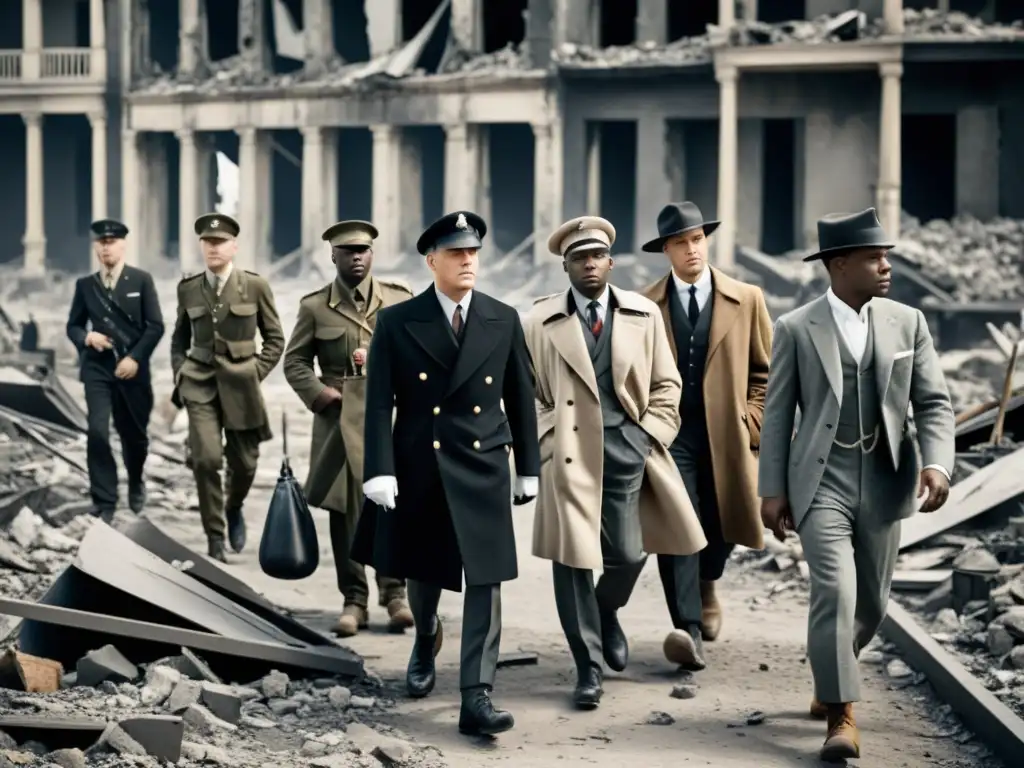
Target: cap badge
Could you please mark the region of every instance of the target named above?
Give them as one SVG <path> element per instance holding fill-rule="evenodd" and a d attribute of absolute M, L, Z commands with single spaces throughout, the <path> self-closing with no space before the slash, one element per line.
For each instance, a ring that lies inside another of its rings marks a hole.
<path fill-rule="evenodd" d="M 210 227 L 214 229 L 218 228 L 219 224 L 219 220 L 217 219 L 213 219 L 210 224 Z"/>
<path fill-rule="evenodd" d="M 577 227 L 577 231 L 583 231 L 585 228 L 586 222 L 585 220 L 581 220 L 578 225 Z"/>
<path fill-rule="evenodd" d="M 469 225 L 464 214 L 460 213 L 457 218 L 455 225 L 457 229 L 464 230 L 469 230 Z"/>

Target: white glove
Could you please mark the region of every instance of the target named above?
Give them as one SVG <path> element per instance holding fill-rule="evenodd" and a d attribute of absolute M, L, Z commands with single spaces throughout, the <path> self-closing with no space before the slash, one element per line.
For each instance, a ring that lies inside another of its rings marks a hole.
<path fill-rule="evenodd" d="M 377 476 L 363 483 L 363 492 L 366 497 L 376 504 L 390 510 L 396 508 L 396 499 L 398 492 L 397 479 L 393 476 Z"/>
<path fill-rule="evenodd" d="M 539 481 L 538 477 L 516 477 L 514 488 L 514 497 L 525 497 L 534 498 L 538 495 Z"/>

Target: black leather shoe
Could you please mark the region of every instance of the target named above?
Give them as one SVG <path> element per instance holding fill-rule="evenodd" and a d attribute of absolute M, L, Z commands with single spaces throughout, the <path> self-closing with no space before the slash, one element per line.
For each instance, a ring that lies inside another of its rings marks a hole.
<path fill-rule="evenodd" d="M 210 537 L 208 540 L 208 556 L 212 559 L 227 564 L 227 561 L 224 542 L 223 539 L 216 537 Z"/>
<path fill-rule="evenodd" d="M 129 508 L 136 514 L 140 514 L 145 507 L 147 499 L 147 493 L 144 483 L 129 483 L 128 498 Z"/>
<path fill-rule="evenodd" d="M 629 653 L 627 638 L 618 620 L 616 612 L 601 611 L 601 620 L 603 656 L 609 668 L 617 672 L 623 671 L 627 667 Z"/>
<path fill-rule="evenodd" d="M 435 658 L 437 650 L 437 638 L 440 631 L 440 620 L 437 621 L 437 630 L 432 634 L 417 634 L 407 669 L 406 683 L 409 696 L 413 698 L 423 698 L 430 694 L 434 687 L 436 680 Z"/>
<path fill-rule="evenodd" d="M 477 688 L 463 691 L 458 730 L 465 735 L 478 736 L 493 736 L 511 730 L 514 726 L 514 718 L 510 712 L 495 708 L 489 697 L 487 689 Z"/>
<path fill-rule="evenodd" d="M 603 676 L 600 669 L 591 666 L 586 669 L 577 673 L 577 684 L 573 694 L 573 702 L 578 709 L 585 710 L 592 710 L 597 708 L 603 694 Z"/>
<path fill-rule="evenodd" d="M 236 553 L 240 553 L 246 545 L 246 526 L 241 507 L 226 509 L 226 515 L 228 526 L 228 540 L 232 550 Z"/>
<path fill-rule="evenodd" d="M 89 513 L 94 517 L 109 525 L 112 523 L 115 513 L 115 509 L 103 509 L 95 508 Z"/>

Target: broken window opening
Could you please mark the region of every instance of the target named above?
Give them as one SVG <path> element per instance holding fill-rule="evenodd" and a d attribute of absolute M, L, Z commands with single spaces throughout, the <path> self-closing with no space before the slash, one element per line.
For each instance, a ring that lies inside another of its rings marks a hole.
<path fill-rule="evenodd" d="M 342 128 L 337 131 L 338 192 L 337 196 L 339 209 L 336 213 L 338 220 L 372 220 L 373 144 L 372 131 L 368 128 Z M 363 192 L 354 193 L 355 189 Z"/>
<path fill-rule="evenodd" d="M 269 131 L 274 150 L 272 154 L 272 225 L 271 240 L 275 259 L 286 257 L 301 246 L 302 198 L 301 160 L 303 145 L 301 131 L 294 129 Z"/>
<path fill-rule="evenodd" d="M 902 170 L 901 177 L 903 209 L 923 222 L 935 219 L 951 219 L 955 212 L 956 202 L 956 114 L 905 114 L 902 118 Z"/>
<path fill-rule="evenodd" d="M 91 14 L 88 0 L 78 0 L 75 5 L 74 26 L 74 47 L 85 48 L 90 47 L 90 18 Z"/>
<path fill-rule="evenodd" d="M 499 252 L 507 252 L 519 246 L 534 230 L 534 141 L 532 129 L 528 124 L 511 123 L 487 125 L 482 129 L 488 131 L 488 163 L 492 238 Z"/>
<path fill-rule="evenodd" d="M 995 7 L 994 20 L 998 23 L 1008 24 L 1017 21 L 1024 20 L 1024 6 L 1017 0 L 995 0 Z"/>
<path fill-rule="evenodd" d="M 149 3 L 146 12 L 148 19 L 148 58 L 160 71 L 170 73 L 175 71 L 178 65 L 179 51 L 179 32 L 181 21 L 178 2 L 170 3 Z"/>
<path fill-rule="evenodd" d="M 403 42 L 407 42 L 412 39 L 429 20 L 440 4 L 442 0 L 402 0 L 401 18 L 402 36 Z M 450 22 L 445 22 L 446 26 Z"/>
<path fill-rule="evenodd" d="M 502 49 L 508 46 L 520 46 L 524 40 L 526 33 L 526 26 L 525 15 L 528 9 L 528 0 L 503 0 L 499 3 L 485 3 L 482 11 L 483 19 L 483 48 L 485 53 L 491 53 Z"/>
<path fill-rule="evenodd" d="M 377 2 L 381 0 L 332 0 L 333 43 L 338 55 L 346 63 L 368 62 L 370 58 L 370 46 L 366 8 L 367 2 Z"/>
<path fill-rule="evenodd" d="M 807 5 L 806 0 L 773 0 L 769 2 L 759 2 L 757 6 L 757 15 L 759 21 L 772 24 L 790 21 L 807 19 Z"/>
<path fill-rule="evenodd" d="M 0 115 L 0 162 L 5 170 L 5 184 L 2 191 L 5 215 L 0 222 L 0 264 L 7 262 L 20 263 L 24 252 L 22 238 L 25 233 L 26 215 L 26 140 L 26 129 L 21 116 L 17 114 Z"/>
<path fill-rule="evenodd" d="M 2 3 L 0 7 L 0 50 L 17 50 L 23 48 L 22 35 L 23 24 L 22 19 L 22 3 Z"/>
<path fill-rule="evenodd" d="M 638 11 L 638 0 L 597 0 L 599 4 L 599 33 L 600 47 L 606 47 L 632 45 L 636 40 L 636 19 Z"/>
<path fill-rule="evenodd" d="M 682 39 L 704 35 L 708 24 L 716 24 L 718 20 L 718 0 L 688 0 L 684 3 L 674 2 L 668 2 L 668 31 L 667 40 L 671 42 Z"/>
<path fill-rule="evenodd" d="M 239 55 L 239 35 L 240 31 L 239 20 L 240 0 L 217 0 L 217 2 L 209 2 L 205 4 L 207 33 L 207 54 L 211 62 L 221 61 Z"/>
<path fill-rule="evenodd" d="M 588 146 L 587 208 L 597 207 L 598 215 L 616 223 L 618 251 L 629 250 L 634 239 L 636 199 L 637 126 L 635 121 L 587 121 Z"/>
<path fill-rule="evenodd" d="M 427 222 L 435 221 L 444 214 L 445 138 L 445 132 L 443 127 L 435 125 L 417 125 L 404 128 L 405 133 L 409 140 L 418 143 L 421 162 L 420 191 L 422 202 L 422 227 Z"/>
<path fill-rule="evenodd" d="M 763 123 L 761 203 L 761 239 L 760 250 L 771 255 L 784 254 L 796 248 L 796 122 L 792 119 L 764 119 Z"/>

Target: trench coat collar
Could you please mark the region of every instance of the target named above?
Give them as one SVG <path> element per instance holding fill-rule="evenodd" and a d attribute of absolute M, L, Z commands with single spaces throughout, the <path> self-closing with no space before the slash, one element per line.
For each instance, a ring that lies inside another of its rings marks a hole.
<path fill-rule="evenodd" d="M 705 371 L 716 351 L 739 316 L 742 301 L 739 282 L 715 267 L 708 264 L 712 277 L 712 287 L 713 307 L 708 352 L 705 365 Z M 672 324 L 669 306 L 669 291 L 674 289 L 673 275 L 671 271 L 647 289 L 644 293 L 659 306 L 665 324 L 674 358 L 678 361 L 678 350 L 672 328 Z"/>

